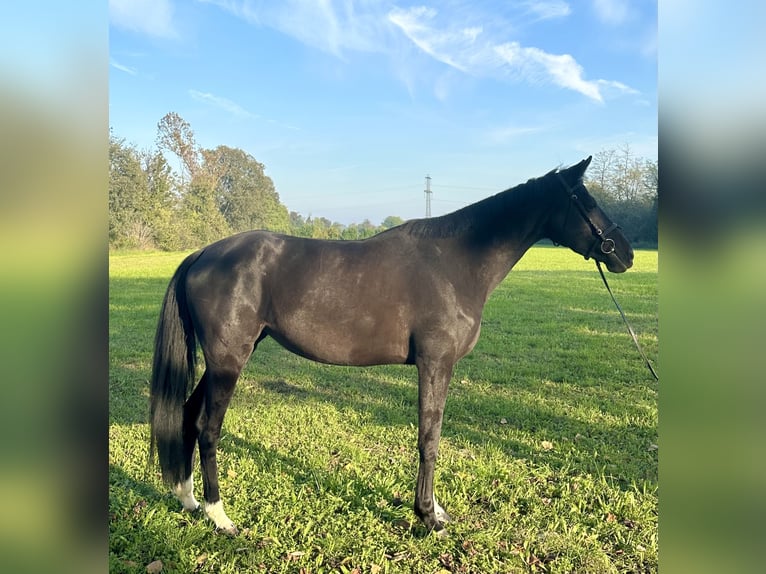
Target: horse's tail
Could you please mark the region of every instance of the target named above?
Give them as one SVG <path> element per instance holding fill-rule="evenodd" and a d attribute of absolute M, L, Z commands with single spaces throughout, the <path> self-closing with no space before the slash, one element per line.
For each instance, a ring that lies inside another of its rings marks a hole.
<path fill-rule="evenodd" d="M 184 443 L 184 405 L 188 391 L 194 381 L 196 366 L 196 336 L 187 304 L 185 283 L 188 270 L 200 255 L 200 250 L 185 259 L 179 266 L 170 282 L 165 295 L 156 332 L 150 392 L 150 427 L 150 462 L 156 451 L 164 480 L 175 485 L 189 477 L 184 476 L 186 467 Z"/>

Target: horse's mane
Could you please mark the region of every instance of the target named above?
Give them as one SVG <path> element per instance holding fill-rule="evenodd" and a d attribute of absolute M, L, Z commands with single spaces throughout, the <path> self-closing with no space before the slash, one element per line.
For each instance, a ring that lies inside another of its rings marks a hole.
<path fill-rule="evenodd" d="M 438 237 L 443 238 L 466 234 L 475 231 L 489 231 L 493 225 L 499 225 L 506 220 L 505 214 L 523 210 L 532 202 L 539 199 L 541 188 L 547 186 L 550 176 L 559 170 L 555 169 L 540 177 L 531 179 L 524 183 L 503 191 L 453 212 L 442 216 L 430 218 L 410 220 L 401 226 L 412 235 L 424 237 Z"/>

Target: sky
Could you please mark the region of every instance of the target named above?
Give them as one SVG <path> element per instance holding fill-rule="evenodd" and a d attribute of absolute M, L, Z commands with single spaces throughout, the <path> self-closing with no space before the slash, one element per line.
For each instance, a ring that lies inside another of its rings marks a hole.
<path fill-rule="evenodd" d="M 657 0 L 526 0 L 497 2 L 481 0 L 439 2 L 304 0 L 265 1 L 245 0 L 109 0 L 109 125 L 114 135 L 141 149 L 154 149 L 159 119 L 172 110 L 190 123 L 198 144 L 207 149 L 222 145 L 240 148 L 264 164 L 284 204 L 293 212 L 347 224 L 368 219 L 377 225 L 389 214 L 407 219 L 425 216 L 425 177 L 430 176 L 432 215 L 443 214 L 603 150 L 629 146 L 636 156 L 657 160 Z"/>

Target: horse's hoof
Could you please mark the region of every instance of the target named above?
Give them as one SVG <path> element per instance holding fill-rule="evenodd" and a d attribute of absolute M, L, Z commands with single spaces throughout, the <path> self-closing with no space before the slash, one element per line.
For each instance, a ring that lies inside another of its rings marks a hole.
<path fill-rule="evenodd" d="M 232 537 L 237 536 L 239 532 L 237 526 L 233 524 L 232 525 L 223 527 L 216 527 L 214 531 L 217 534 L 223 534 Z"/>
<path fill-rule="evenodd" d="M 453 521 L 451 516 L 447 512 L 438 502 L 434 494 L 433 498 L 434 508 L 434 513 L 436 520 L 436 524 L 442 524 L 450 523 Z"/>
<path fill-rule="evenodd" d="M 438 529 L 436 528 L 432 531 L 436 536 L 440 538 L 445 539 L 449 538 L 449 534 L 447 530 L 443 525 L 442 527 Z"/>
<path fill-rule="evenodd" d="M 223 508 L 223 504 L 220 500 L 213 503 L 205 503 L 205 507 L 204 511 L 207 518 L 213 521 L 216 526 L 215 532 L 221 532 L 230 536 L 235 536 L 238 532 L 236 525 L 233 522 L 226 514 Z"/>
<path fill-rule="evenodd" d="M 448 524 L 454 522 L 452 517 L 445 510 L 440 508 L 436 514 L 437 520 L 443 524 Z"/>

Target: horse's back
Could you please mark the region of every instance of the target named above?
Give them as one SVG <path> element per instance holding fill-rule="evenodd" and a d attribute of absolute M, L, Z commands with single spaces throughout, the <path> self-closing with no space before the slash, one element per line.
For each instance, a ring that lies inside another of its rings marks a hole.
<path fill-rule="evenodd" d="M 200 341 L 206 352 L 211 353 L 225 341 L 251 346 L 263 331 L 294 352 L 318 361 L 341 364 L 405 363 L 409 353 L 409 319 L 413 316 L 407 281 L 408 274 L 402 270 L 401 247 L 390 241 L 326 241 L 294 237 L 262 231 L 252 231 L 232 236 L 207 246 L 189 271 L 186 287 L 195 322 L 201 331 Z"/>

